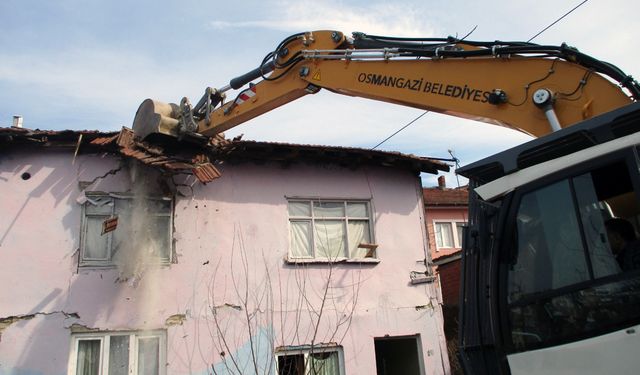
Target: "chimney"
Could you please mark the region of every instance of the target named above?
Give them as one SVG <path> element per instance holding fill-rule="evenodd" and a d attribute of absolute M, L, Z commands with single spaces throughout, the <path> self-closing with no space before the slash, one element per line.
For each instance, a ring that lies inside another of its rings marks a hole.
<path fill-rule="evenodd" d="M 446 187 L 446 183 L 445 176 L 439 176 L 438 179 L 438 186 L 439 188 L 444 190 Z"/>
<path fill-rule="evenodd" d="M 23 117 L 19 115 L 14 115 L 13 118 L 12 126 L 18 128 L 22 128 L 23 122 Z"/>

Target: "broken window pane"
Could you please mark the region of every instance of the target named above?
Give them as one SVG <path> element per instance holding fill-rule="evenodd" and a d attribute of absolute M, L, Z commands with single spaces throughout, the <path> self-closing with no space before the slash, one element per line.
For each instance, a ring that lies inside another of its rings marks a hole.
<path fill-rule="evenodd" d="M 80 262 L 80 266 L 108 266 L 115 265 L 119 258 L 124 256 L 128 259 L 142 259 L 145 263 L 171 262 L 172 238 L 172 201 L 166 199 L 134 198 L 112 194 L 102 196 L 90 195 L 85 204 L 84 214 L 83 237 Z M 117 219 L 117 226 L 111 231 L 104 233 L 103 228 L 104 221 Z"/>

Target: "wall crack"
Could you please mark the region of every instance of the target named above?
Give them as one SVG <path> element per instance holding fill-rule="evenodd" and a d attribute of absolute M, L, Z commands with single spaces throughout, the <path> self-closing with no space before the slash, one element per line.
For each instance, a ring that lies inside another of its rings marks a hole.
<path fill-rule="evenodd" d="M 119 168 L 112 169 L 100 176 L 95 177 L 93 180 L 89 181 L 83 181 L 81 182 L 82 186 L 81 185 L 81 190 L 83 190 L 92 185 L 97 181 L 105 178 L 110 175 L 115 175 L 120 171 L 123 169 L 122 161 L 118 167 Z"/>
<path fill-rule="evenodd" d="M 61 310 L 60 311 L 46 312 L 39 312 L 30 314 L 16 315 L 9 316 L 0 318 L 0 340 L 2 334 L 4 330 L 13 324 L 21 321 L 30 320 L 34 318 L 39 315 L 49 316 L 50 315 L 62 314 L 67 319 L 69 318 L 80 319 L 79 313 L 73 312 L 69 313 Z"/>

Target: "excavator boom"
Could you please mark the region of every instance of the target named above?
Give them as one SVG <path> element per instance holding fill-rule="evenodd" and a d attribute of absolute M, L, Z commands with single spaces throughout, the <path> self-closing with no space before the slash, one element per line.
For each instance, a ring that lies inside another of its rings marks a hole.
<path fill-rule="evenodd" d="M 398 104 L 509 127 L 535 136 L 539 136 L 629 104 L 640 96 L 640 88 L 634 80 L 613 66 L 585 55 L 565 45 L 557 47 L 518 42 L 472 42 L 453 39 L 409 39 L 378 37 L 357 33 L 351 39 L 336 31 L 316 31 L 296 34 L 286 39 L 251 72 L 231 80 L 229 84 L 219 89 L 207 89 L 202 99 L 193 108 L 186 97 L 179 104 L 165 104 L 148 100 L 141 105 L 134 121 L 134 131 L 140 136 L 159 133 L 178 137 L 185 134 L 209 137 L 222 132 L 278 107 L 323 88 L 336 93 Z M 226 90 L 242 89 L 233 99 L 226 101 Z M 259 83 L 249 83 L 260 78 Z"/>

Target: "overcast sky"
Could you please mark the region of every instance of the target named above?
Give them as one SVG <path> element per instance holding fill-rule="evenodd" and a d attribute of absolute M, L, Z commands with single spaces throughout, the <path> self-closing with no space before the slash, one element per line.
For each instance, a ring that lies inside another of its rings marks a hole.
<path fill-rule="evenodd" d="M 195 102 L 202 96 L 205 86 L 221 87 L 234 77 L 257 67 L 263 57 L 288 35 L 302 31 L 333 29 L 350 34 L 353 30 L 380 35 L 438 37 L 465 35 L 477 26 L 469 40 L 527 40 L 583 1 L 504 1 L 418 0 L 282 1 L 266 0 L 222 1 L 102 0 L 0 0 L 0 126 L 10 126 L 13 114 L 23 115 L 26 128 L 112 131 L 131 124 L 138 105 L 146 98 L 176 103 L 185 95 Z M 304 98 L 228 131 L 227 136 L 244 135 L 244 139 L 370 148 L 424 112 L 415 109 L 323 92 Z M 640 10 L 640 2 L 616 0 L 591 0 L 532 41 L 541 44 L 558 44 L 565 42 L 595 57 L 615 64 L 629 74 L 640 75 L 638 44 L 635 38 Z M 495 126 L 429 113 L 379 148 L 425 156 L 447 158 L 451 149 L 464 165 L 528 140 L 529 136 Z M 430 186 L 436 179 L 427 177 L 423 183 Z M 448 176 L 449 185 L 455 185 L 455 177 Z"/>

